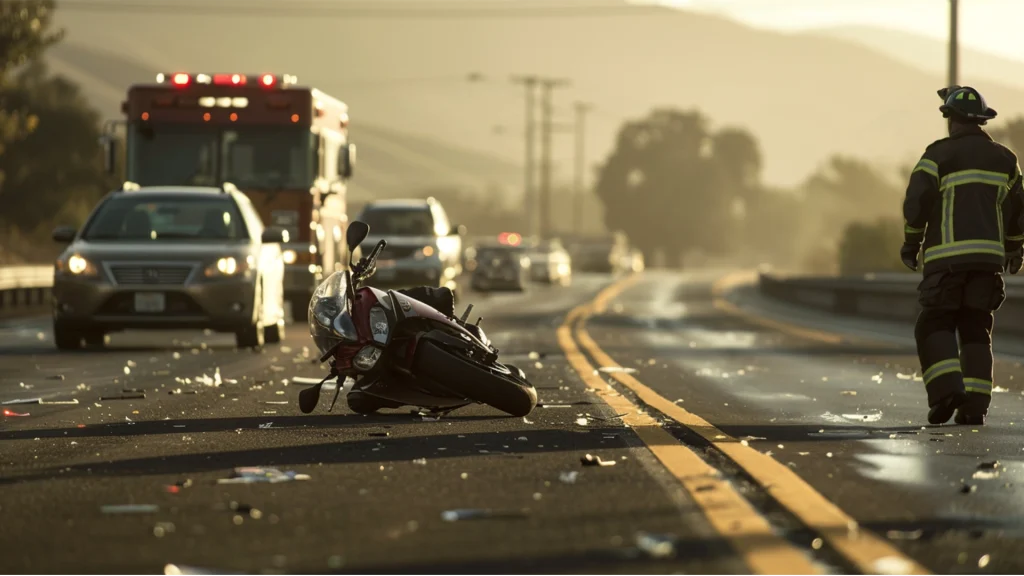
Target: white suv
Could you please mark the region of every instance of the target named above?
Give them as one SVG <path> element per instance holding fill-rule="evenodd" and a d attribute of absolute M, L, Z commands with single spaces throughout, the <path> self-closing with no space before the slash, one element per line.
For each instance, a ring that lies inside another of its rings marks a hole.
<path fill-rule="evenodd" d="M 370 228 L 370 234 L 362 245 L 362 252 L 367 254 L 380 239 L 387 240 L 387 246 L 377 261 L 376 273 L 371 280 L 372 284 L 379 287 L 446 286 L 455 289 L 455 278 L 462 272 L 461 261 L 463 227 L 452 225 L 440 202 L 431 197 L 426 199 L 381 200 L 367 204 L 357 219 L 368 224 Z"/>

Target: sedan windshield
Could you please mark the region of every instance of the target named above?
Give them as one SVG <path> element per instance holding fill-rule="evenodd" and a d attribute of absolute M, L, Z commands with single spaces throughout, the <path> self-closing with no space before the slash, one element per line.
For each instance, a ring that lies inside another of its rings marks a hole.
<path fill-rule="evenodd" d="M 90 220 L 83 234 L 83 239 L 87 241 L 197 241 L 244 242 L 249 240 L 248 232 L 236 205 L 230 196 L 153 195 L 149 194 L 133 196 L 131 192 L 126 192 L 104 201 Z"/>

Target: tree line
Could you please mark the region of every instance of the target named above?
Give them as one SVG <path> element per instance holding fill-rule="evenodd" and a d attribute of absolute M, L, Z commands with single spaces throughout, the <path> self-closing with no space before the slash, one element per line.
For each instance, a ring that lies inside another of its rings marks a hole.
<path fill-rule="evenodd" d="M 99 198 L 115 184 L 103 169 L 102 150 L 98 143 L 100 132 L 100 117 L 84 98 L 77 85 L 64 78 L 49 73 L 42 59 L 45 50 L 63 39 L 64 31 L 54 29 L 52 20 L 55 6 L 54 0 L 4 0 L 0 5 L 0 265 L 23 262 L 41 262 L 53 258 L 59 249 L 48 239 L 54 222 L 72 224 L 81 223 Z"/>
<path fill-rule="evenodd" d="M 647 117 L 625 123 L 619 131 L 615 148 L 599 168 L 595 193 L 604 205 L 606 227 L 624 232 L 650 262 L 659 254 L 668 265 L 680 263 L 686 254 L 695 252 L 728 257 L 738 264 L 770 263 L 786 269 L 819 274 L 851 274 L 905 270 L 897 256 L 903 240 L 902 200 L 915 158 L 905 164 L 888 169 L 854 157 L 839 155 L 831 156 L 800 184 L 788 190 L 769 187 L 760 180 L 763 157 L 756 137 L 742 128 L 712 129 L 710 120 L 698 110 L 655 109 Z M 990 130 L 993 137 L 1016 151 L 1024 148 L 1024 119 L 1016 119 Z"/>

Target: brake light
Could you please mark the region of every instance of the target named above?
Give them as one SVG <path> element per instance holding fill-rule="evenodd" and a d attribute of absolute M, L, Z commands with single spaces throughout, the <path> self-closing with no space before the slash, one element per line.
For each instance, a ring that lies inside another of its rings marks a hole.
<path fill-rule="evenodd" d="M 186 86 L 190 83 L 191 79 L 189 75 L 185 73 L 175 73 L 172 78 L 172 83 L 177 86 Z"/>
<path fill-rule="evenodd" d="M 506 232 L 499 235 L 499 242 L 504 245 L 517 246 L 521 243 L 522 239 L 520 235 L 516 233 L 510 233 Z"/>
<path fill-rule="evenodd" d="M 216 85 L 245 85 L 247 82 L 247 78 L 245 75 L 237 74 L 216 74 L 213 78 L 213 83 Z"/>
<path fill-rule="evenodd" d="M 267 87 L 271 87 L 275 85 L 277 80 L 275 76 L 271 74 L 266 74 L 261 77 L 260 82 L 262 86 Z"/>

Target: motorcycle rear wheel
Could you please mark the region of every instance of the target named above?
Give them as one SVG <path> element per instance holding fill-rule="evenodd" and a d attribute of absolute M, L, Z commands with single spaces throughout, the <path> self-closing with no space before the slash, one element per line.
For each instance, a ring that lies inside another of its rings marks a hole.
<path fill-rule="evenodd" d="M 468 399 L 483 403 L 516 417 L 521 417 L 530 414 L 536 406 L 538 401 L 536 389 L 526 381 L 520 382 L 514 372 L 503 373 L 496 367 L 490 367 L 476 362 L 470 358 L 449 352 L 432 342 L 425 341 L 420 344 L 416 357 L 415 370 L 419 376 L 433 380 Z"/>

